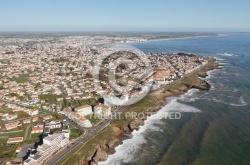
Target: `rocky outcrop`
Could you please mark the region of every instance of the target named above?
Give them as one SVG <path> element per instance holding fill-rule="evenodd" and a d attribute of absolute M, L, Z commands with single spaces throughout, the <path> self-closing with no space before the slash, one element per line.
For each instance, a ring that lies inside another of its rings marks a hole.
<path fill-rule="evenodd" d="M 96 164 L 100 161 L 104 161 L 107 160 L 108 155 L 106 151 L 101 148 L 97 148 L 96 152 L 93 158 L 92 157 L 92 161 Z"/>
<path fill-rule="evenodd" d="M 129 128 L 132 130 L 137 130 L 140 128 L 138 127 L 144 125 L 144 121 L 141 119 L 136 119 L 132 122 L 131 123 L 130 125 L 129 123 Z"/>
<path fill-rule="evenodd" d="M 108 148 L 109 149 L 113 149 L 121 142 L 116 138 L 114 138 L 107 144 Z"/>

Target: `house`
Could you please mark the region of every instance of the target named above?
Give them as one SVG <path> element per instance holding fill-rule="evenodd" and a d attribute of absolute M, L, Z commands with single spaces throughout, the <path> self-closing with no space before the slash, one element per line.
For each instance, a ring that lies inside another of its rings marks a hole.
<path fill-rule="evenodd" d="M 7 121 L 8 120 L 12 120 L 17 118 L 17 114 L 14 114 L 6 116 Z"/>
<path fill-rule="evenodd" d="M 25 119 L 24 121 L 23 119 L 23 124 L 27 124 L 32 122 L 31 121 L 30 119 Z"/>
<path fill-rule="evenodd" d="M 33 109 L 28 111 L 30 112 L 28 114 L 31 116 L 37 115 L 38 114 L 38 110 L 37 109 Z"/>
<path fill-rule="evenodd" d="M 53 118 L 53 116 L 51 115 L 45 115 L 47 116 L 43 116 L 43 120 L 49 120 Z"/>
<path fill-rule="evenodd" d="M 38 121 L 38 117 L 34 117 L 33 119 L 32 117 L 32 122 L 34 122 Z"/>
<path fill-rule="evenodd" d="M 13 138 L 8 138 L 7 143 L 18 143 L 23 141 L 23 137 L 17 137 Z"/>
<path fill-rule="evenodd" d="M 31 133 L 42 133 L 43 131 L 43 125 L 35 125 L 37 126 L 33 126 L 32 129 Z"/>
<path fill-rule="evenodd" d="M 21 123 L 18 121 L 16 122 L 5 124 L 6 129 L 8 130 L 16 128 L 19 126 L 21 126 Z"/>
<path fill-rule="evenodd" d="M 92 107 L 91 106 L 86 104 L 87 105 L 83 105 L 79 107 L 75 108 L 75 112 L 83 116 L 85 116 L 89 115 L 93 113 L 92 111 Z"/>
<path fill-rule="evenodd" d="M 9 114 L 7 113 L 0 113 L 0 117 L 6 118 Z"/>

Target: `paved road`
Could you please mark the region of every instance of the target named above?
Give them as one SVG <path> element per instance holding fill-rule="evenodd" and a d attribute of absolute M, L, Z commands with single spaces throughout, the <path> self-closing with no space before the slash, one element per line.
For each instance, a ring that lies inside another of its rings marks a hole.
<path fill-rule="evenodd" d="M 25 137 L 24 135 L 24 140 L 26 140 L 28 135 L 28 133 L 31 127 L 31 124 L 29 124 L 26 128 Z"/>

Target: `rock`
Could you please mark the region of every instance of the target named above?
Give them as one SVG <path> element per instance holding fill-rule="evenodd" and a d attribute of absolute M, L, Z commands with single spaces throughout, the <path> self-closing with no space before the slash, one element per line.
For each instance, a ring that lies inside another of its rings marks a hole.
<path fill-rule="evenodd" d="M 109 148 L 106 143 L 106 141 L 104 141 L 100 144 L 100 148 L 106 151 L 106 150 L 110 149 Z"/>
<path fill-rule="evenodd" d="M 206 72 L 199 72 L 197 75 L 202 78 L 204 78 L 208 76 Z"/>
<path fill-rule="evenodd" d="M 132 130 L 127 126 L 124 126 L 123 129 L 124 132 L 127 133 L 131 133 Z"/>
<path fill-rule="evenodd" d="M 98 148 L 96 153 L 93 159 L 93 161 L 96 165 L 99 161 L 103 161 L 107 160 L 108 155 L 107 152 L 100 148 Z"/>
<path fill-rule="evenodd" d="M 115 138 L 113 138 L 107 145 L 109 149 L 111 149 L 115 148 L 116 144 L 119 143 L 119 140 Z"/>
<path fill-rule="evenodd" d="M 112 129 L 114 132 L 116 137 L 120 136 L 120 135 L 124 134 L 124 131 L 121 129 L 117 127 L 112 127 Z"/>
<path fill-rule="evenodd" d="M 92 161 L 92 160 L 94 156 L 97 151 L 97 149 L 95 148 L 90 151 L 88 153 L 89 156 L 85 159 L 88 161 Z"/>
<path fill-rule="evenodd" d="M 201 90 L 209 90 L 211 87 L 211 85 L 205 81 L 200 81 L 200 82 L 193 85 L 192 88 L 195 88 Z"/>
<path fill-rule="evenodd" d="M 141 119 L 135 119 L 135 121 L 134 121 L 129 125 L 132 130 L 136 129 L 136 130 L 140 127 L 138 126 L 144 125 L 144 121 Z"/>

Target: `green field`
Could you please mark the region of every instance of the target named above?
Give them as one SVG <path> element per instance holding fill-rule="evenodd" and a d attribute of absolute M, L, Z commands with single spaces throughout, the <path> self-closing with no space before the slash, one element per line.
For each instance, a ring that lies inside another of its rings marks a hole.
<path fill-rule="evenodd" d="M 84 117 L 86 117 L 86 118 L 90 120 L 90 121 L 93 126 L 99 122 L 100 120 L 101 122 L 101 119 L 94 115 L 88 115 Z"/>
<path fill-rule="evenodd" d="M 80 136 L 84 133 L 83 131 L 79 130 L 70 124 L 69 126 L 70 128 L 70 133 L 71 131 L 70 135 L 70 139 L 74 139 L 79 137 Z"/>
<path fill-rule="evenodd" d="M 86 104 L 92 105 L 96 105 L 98 104 L 96 100 L 97 99 L 91 98 L 87 99 L 79 100 L 72 100 L 74 99 L 68 100 L 64 99 L 63 101 L 63 105 L 64 107 L 75 106 L 80 106 Z"/>
<path fill-rule="evenodd" d="M 16 81 L 18 83 L 24 83 L 28 81 L 28 79 L 27 79 L 29 76 L 29 74 L 20 74 L 19 77 L 10 79 L 13 81 Z"/>
<path fill-rule="evenodd" d="M 42 100 L 47 100 L 51 103 L 55 103 L 56 102 L 56 98 L 62 98 L 62 95 L 50 94 L 41 94 L 43 95 L 39 95 L 39 99 Z"/>

